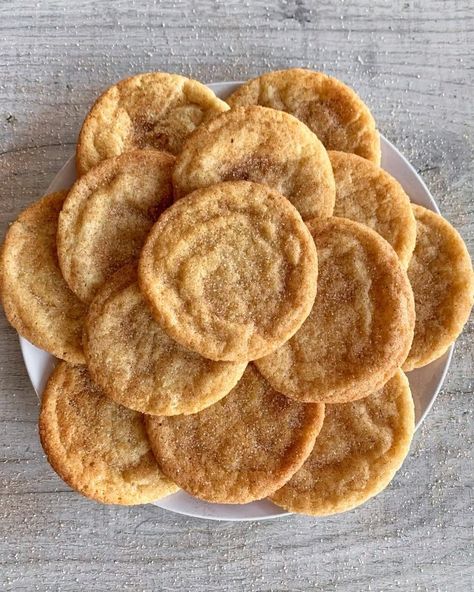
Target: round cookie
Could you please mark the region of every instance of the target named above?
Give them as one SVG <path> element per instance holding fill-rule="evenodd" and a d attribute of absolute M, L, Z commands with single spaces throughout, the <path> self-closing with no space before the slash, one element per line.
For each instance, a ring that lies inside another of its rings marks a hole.
<path fill-rule="evenodd" d="M 375 163 L 380 164 L 381 155 L 379 134 L 373 117 L 368 108 L 354 91 L 339 80 L 321 73 L 303 69 L 295 68 L 266 73 L 245 83 L 226 99 L 232 109 L 239 106 L 260 105 L 287 112 L 295 116 L 308 126 L 319 138 L 328 150 L 335 150 L 354 153 Z"/>
<path fill-rule="evenodd" d="M 24 337 L 38 347 L 45 350 L 55 356 L 75 364 L 85 363 L 82 347 L 82 326 L 86 308 L 69 289 L 61 274 L 56 251 L 56 236 L 59 213 L 68 192 L 62 191 L 46 196 L 26 209 L 9 228 L 0 254 L 0 280 L 2 301 L 6 316 L 11 325 Z"/>
<path fill-rule="evenodd" d="M 326 405 L 323 425 L 310 455 L 298 472 L 279 490 L 270 497 L 273 502 L 289 511 L 319 516 L 344 512 L 360 505 L 383 490 L 390 482 L 408 454 L 414 430 L 414 406 L 407 378 L 400 370 L 381 390 L 361 400 L 339 405 Z"/>
<path fill-rule="evenodd" d="M 417 234 L 415 250 L 408 269 L 408 275 L 414 292 L 416 315 L 415 333 L 411 349 L 403 367 L 406 371 L 426 365 L 441 356 L 459 335 L 468 319 L 474 300 L 474 276 L 470 256 L 460 235 L 443 217 L 418 205 L 412 205 L 417 224 Z"/>
<path fill-rule="evenodd" d="M 187 140 L 177 160 L 173 175 L 173 183 L 176 199 L 197 189 L 225 181 L 244 180 L 256 182 L 272 187 L 289 199 L 304 219 L 331 216 L 334 208 L 335 188 L 331 165 L 326 150 L 317 137 L 302 123 L 292 116 L 283 112 L 256 106 L 233 109 L 220 115 L 208 123 L 199 127 Z"/>
<path fill-rule="evenodd" d="M 43 394 L 39 423 L 39 430 L 42 446 L 52 467 L 65 482 L 83 495 L 104 503 L 130 505 L 147 503 L 175 492 L 179 488 L 161 473 L 150 448 L 141 414 L 119 405 L 102 395 L 100 390 L 91 380 L 85 367 L 68 365 L 62 361 L 54 370 Z"/>
<path fill-rule="evenodd" d="M 416 224 L 409 198 L 399 183 L 389 174 L 369 161 L 356 155 L 344 152 L 330 151 L 329 154 L 336 184 L 336 201 L 334 211 L 334 216 L 347 218 L 365 224 L 377 232 L 390 243 L 399 257 L 404 267 L 408 267 L 415 245 L 416 237 Z"/>
<path fill-rule="evenodd" d="M 407 275 L 394 251 L 387 242 L 367 226 L 342 218 L 334 218 L 324 220 L 312 220 L 307 224 L 317 246 L 319 264 L 318 293 L 311 313 L 298 332 L 277 351 L 256 361 L 258 368 L 276 390 L 290 397 L 307 402 L 344 403 L 367 396 L 384 385 L 402 364 L 408 354 L 413 336 L 415 317 L 413 296 Z"/>
<path fill-rule="evenodd" d="M 148 233 L 160 214 L 172 201 L 171 175 L 175 157 L 158 151 L 142 150 L 127 153 L 105 161 L 75 182 L 65 202 L 59 218 L 58 237 L 58 256 L 63 275 L 70 287 L 81 300 L 89 304 L 97 290 L 115 271 L 138 256 Z"/>
<path fill-rule="evenodd" d="M 199 82 L 179 75 L 157 72 L 138 75 L 125 79 L 110 87 L 99 97 L 86 117 L 79 136 L 76 155 L 76 167 L 80 176 L 104 160 L 134 149 L 153 148 L 176 154 L 180 152 L 185 139 L 197 126 L 229 108 L 227 104 L 216 97 L 212 91 Z"/>
<path fill-rule="evenodd" d="M 101 288 L 91 304 L 85 324 L 84 347 L 89 371 L 94 381 L 116 402 L 135 410 L 154 415 L 170 415 L 194 413 L 218 401 L 234 387 L 244 372 L 247 363 L 220 362 L 212 361 L 184 348 L 169 337 L 153 319 L 150 311 L 138 287 L 135 266 L 129 265 L 119 271 Z"/>
<path fill-rule="evenodd" d="M 245 503 L 265 497 L 286 483 L 310 454 L 324 418 L 324 404 L 304 404 L 293 401 L 274 391 L 253 366 L 249 365 L 240 381 L 227 397 L 205 410 L 193 415 L 169 417 L 147 417 L 146 423 L 149 439 L 160 467 L 167 476 L 189 493 L 207 501 L 223 503 Z"/>
<path fill-rule="evenodd" d="M 312 237 L 297 211 L 283 196 L 266 186 L 244 181 L 222 183 L 196 191 L 177 202 L 162 215 L 151 231 L 143 248 L 139 264 L 140 287 L 151 307 L 155 318 L 169 335 L 185 347 L 213 360 L 244 362 L 260 357 L 276 349 L 296 332 L 310 312 L 315 297 L 317 278 L 317 254 Z"/>

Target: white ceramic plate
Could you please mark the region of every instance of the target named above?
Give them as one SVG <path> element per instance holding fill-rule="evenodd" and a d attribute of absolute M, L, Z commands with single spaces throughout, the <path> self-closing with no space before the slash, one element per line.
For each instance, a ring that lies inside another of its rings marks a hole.
<path fill-rule="evenodd" d="M 181 491 L 155 503 L 155 505 L 167 510 L 190 516 L 214 520 L 224 520 L 237 521 L 276 518 L 288 514 L 267 500 L 240 505 L 212 504 L 197 499 Z M 451 347 L 441 358 L 423 368 L 407 373 L 415 403 L 416 424 L 418 428 L 430 409 L 443 383 L 452 357 L 453 347 Z M 413 202 L 439 213 L 439 209 L 425 184 L 410 164 L 391 143 L 382 136 L 381 140 L 382 154 L 382 167 L 395 177 L 401 184 Z M 20 344 L 27 371 L 37 395 L 41 396 L 46 382 L 57 361 L 54 357 L 34 346 L 20 336 Z M 56 176 L 49 187 L 47 193 L 70 187 L 76 178 L 74 160 L 70 158 Z M 219 97 L 224 98 L 240 86 L 241 82 L 222 82 L 208 85 Z"/>

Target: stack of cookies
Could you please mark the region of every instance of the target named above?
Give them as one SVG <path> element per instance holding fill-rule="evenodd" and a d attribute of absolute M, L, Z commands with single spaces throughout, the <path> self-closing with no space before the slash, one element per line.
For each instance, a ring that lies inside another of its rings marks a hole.
<path fill-rule="evenodd" d="M 405 371 L 425 365 L 442 355 L 460 333 L 473 303 L 474 282 L 471 261 L 461 237 L 441 216 L 411 203 L 399 183 L 380 167 L 380 138 L 371 113 L 354 91 L 334 78 L 312 71 L 293 69 L 268 73 L 241 86 L 225 103 L 199 82 L 172 74 L 150 73 L 123 80 L 100 96 L 86 117 L 78 141 L 76 159 L 78 179 L 69 190 L 44 197 L 21 214 L 8 231 L 1 254 L 1 291 L 6 317 L 22 336 L 60 359 L 44 390 L 39 423 L 41 441 L 51 466 L 73 489 L 104 503 L 135 504 L 150 502 L 181 489 L 206 501 L 224 503 L 245 503 L 267 497 L 286 510 L 316 515 L 341 512 L 359 505 L 386 487 L 407 455 L 414 430 L 414 407 Z"/>

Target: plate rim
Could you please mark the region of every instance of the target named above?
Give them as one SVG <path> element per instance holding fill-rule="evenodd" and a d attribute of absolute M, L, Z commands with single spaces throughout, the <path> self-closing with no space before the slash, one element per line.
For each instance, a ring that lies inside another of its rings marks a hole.
<path fill-rule="evenodd" d="M 414 167 L 393 143 L 380 133 L 382 152 L 384 147 L 395 155 L 399 161 L 410 173 L 428 199 L 431 209 L 441 215 L 439 207 L 423 179 Z M 167 507 L 163 508 L 160 504 L 161 500 L 151 503 L 163 510 L 186 516 L 205 520 L 235 522 L 257 521 L 275 519 L 293 514 L 285 511 L 258 517 L 221 517 L 213 515 L 207 516 L 203 513 L 196 513 Z M 455 344 L 452 344 L 441 357 L 446 357 L 439 381 L 429 402 L 416 424 L 415 431 L 419 428 L 431 410 L 443 386 L 452 361 Z M 224 81 L 205 84 L 212 90 L 221 96 L 226 97 L 236 88 L 245 82 L 240 80 Z M 28 361 L 29 357 L 27 350 L 32 344 L 19 334 L 20 347 L 24 364 L 31 383 L 39 401 L 41 395 L 34 384 Z M 57 191 L 62 185 L 58 181 L 66 168 L 70 166 L 75 157 L 71 155 L 54 177 L 46 190 L 45 195 L 53 190 Z M 44 352 L 48 356 L 48 364 L 52 364 L 49 359 L 54 357 Z M 170 495 L 162 499 L 170 499 Z M 198 502 L 203 501 L 196 498 Z"/>

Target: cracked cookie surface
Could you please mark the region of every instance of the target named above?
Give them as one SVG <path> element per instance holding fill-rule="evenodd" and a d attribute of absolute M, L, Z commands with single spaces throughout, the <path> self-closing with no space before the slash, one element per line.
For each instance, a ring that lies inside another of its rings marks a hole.
<path fill-rule="evenodd" d="M 283 196 L 266 186 L 244 181 L 222 183 L 196 191 L 173 205 L 162 215 L 149 234 L 141 255 L 139 266 L 139 283 L 157 321 L 170 336 L 184 346 L 210 359 L 243 362 L 254 359 L 271 352 L 293 335 L 310 312 L 316 292 L 317 276 L 317 256 L 313 239 L 297 211 Z"/>

